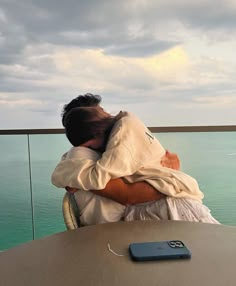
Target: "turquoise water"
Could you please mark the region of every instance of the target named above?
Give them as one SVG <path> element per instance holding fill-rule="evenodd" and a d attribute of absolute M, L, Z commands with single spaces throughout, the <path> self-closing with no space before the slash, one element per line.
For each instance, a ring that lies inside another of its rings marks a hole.
<path fill-rule="evenodd" d="M 211 210 L 214 217 L 224 224 L 231 225 L 236 225 L 236 212 L 235 208 L 236 202 L 236 178 L 235 174 L 236 166 L 236 132 L 218 132 L 206 133 L 179 133 L 159 134 L 157 136 L 166 147 L 178 153 L 182 163 L 181 169 L 196 178 L 202 191 L 205 195 L 204 202 Z"/>
<path fill-rule="evenodd" d="M 32 184 L 30 180 L 27 139 L 27 135 L 6 135 L 0 136 L 1 155 L 0 170 L 0 182 L 1 186 L 0 197 L 0 250 L 6 249 L 30 240 L 52 234 L 60 231 L 64 231 L 65 227 L 62 215 L 62 200 L 64 193 L 64 189 L 58 189 L 51 185 L 50 178 L 53 169 L 63 153 L 71 147 L 63 134 L 57 135 L 31 135 L 29 138 L 31 163 L 30 168 L 31 172 Z M 221 132 L 203 133 L 161 133 L 155 134 L 164 146 L 171 151 L 178 153 L 181 160 L 181 166 L 182 170 L 196 178 L 201 188 L 205 195 L 204 202 L 212 211 L 213 216 L 223 224 L 232 225 L 236 225 L 236 213 L 235 209 L 236 197 L 235 187 L 236 185 L 236 178 L 234 174 L 236 167 L 236 132 Z M 29 187 L 32 186 L 32 195 Z M 31 205 L 31 199 L 33 199 L 33 205 Z"/>

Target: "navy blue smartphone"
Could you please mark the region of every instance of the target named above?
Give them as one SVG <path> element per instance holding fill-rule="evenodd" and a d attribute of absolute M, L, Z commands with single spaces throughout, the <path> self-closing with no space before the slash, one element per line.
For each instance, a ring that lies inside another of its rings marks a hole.
<path fill-rule="evenodd" d="M 177 259 L 186 259 L 191 258 L 191 254 L 190 250 L 186 247 L 182 241 L 178 240 L 173 240 L 169 241 L 149 242 L 137 243 L 133 243 L 129 245 L 129 252 L 132 259 L 136 261 L 151 261 L 156 260 Z"/>

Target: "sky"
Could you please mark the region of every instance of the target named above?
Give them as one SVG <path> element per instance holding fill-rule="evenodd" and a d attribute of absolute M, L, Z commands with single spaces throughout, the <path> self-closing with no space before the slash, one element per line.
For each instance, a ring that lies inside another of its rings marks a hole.
<path fill-rule="evenodd" d="M 121 0 L 0 0 L 0 129 L 51 128 L 62 128 L 61 119 L 61 111 L 64 105 L 80 94 L 91 93 L 102 95 L 102 106 L 114 115 L 121 110 L 131 111 L 141 118 L 147 126 L 226 125 L 236 125 L 236 0 Z"/>

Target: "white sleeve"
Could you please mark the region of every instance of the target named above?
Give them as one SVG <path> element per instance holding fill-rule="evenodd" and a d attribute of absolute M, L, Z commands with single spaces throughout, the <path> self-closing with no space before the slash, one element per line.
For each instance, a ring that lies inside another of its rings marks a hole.
<path fill-rule="evenodd" d="M 63 155 L 64 156 L 63 159 L 81 159 L 79 160 L 85 159 L 89 159 L 95 161 L 97 161 L 101 156 L 101 154 L 93 150 L 86 147 L 79 146 L 77 147 L 72 147 L 68 152 Z"/>
<path fill-rule="evenodd" d="M 71 158 L 62 160 L 57 166 L 54 171 L 51 178 L 52 182 L 55 186 L 63 188 L 67 186 L 71 187 L 85 190 L 100 189 L 104 189 L 106 185 L 110 179 L 115 178 L 122 177 L 134 173 L 140 166 L 137 161 L 133 160 L 130 152 L 123 146 L 115 146 L 117 147 L 108 150 L 104 152 L 100 160 L 97 161 L 89 159 L 77 158 Z"/>
<path fill-rule="evenodd" d="M 82 169 L 86 166 L 91 164 L 93 165 L 101 156 L 99 153 L 85 147 L 72 147 L 67 153 L 63 154 L 63 155 L 60 162 L 59 163 L 56 167 L 52 174 L 51 179 L 52 184 L 58 187 L 63 188 L 67 186 L 78 188 L 79 188 L 79 185 L 72 182 L 76 181 L 76 178 L 77 177 L 76 173 L 80 173 Z"/>

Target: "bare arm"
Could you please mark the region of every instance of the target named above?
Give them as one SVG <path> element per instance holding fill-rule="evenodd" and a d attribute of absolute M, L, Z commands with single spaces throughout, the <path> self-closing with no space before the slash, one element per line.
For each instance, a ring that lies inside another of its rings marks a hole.
<path fill-rule="evenodd" d="M 149 184 L 145 182 L 139 182 L 126 184 L 121 178 L 117 178 L 109 181 L 104 189 L 100 190 L 90 190 L 95 194 L 108 198 L 117 202 L 124 205 L 131 204 L 135 204 L 148 202 L 161 199 L 166 195 L 161 193 L 154 188 Z M 162 166 L 178 170 L 180 169 L 180 161 L 177 154 L 166 151 L 166 154 L 162 158 L 161 162 Z M 75 192 L 78 190 L 75 188 L 66 187 L 69 192 Z"/>
<path fill-rule="evenodd" d="M 117 178 L 119 179 L 114 179 L 109 181 L 105 188 L 101 190 L 91 190 L 93 193 L 110 199 L 115 201 L 123 205 L 134 204 L 142 203 L 161 199 L 162 198 L 166 196 L 159 192 L 149 184 L 145 182 L 139 182 L 126 184 L 121 178 Z M 78 189 L 66 187 L 68 191 L 73 192 L 78 191 L 76 190 Z"/>
<path fill-rule="evenodd" d="M 92 192 L 99 195 L 106 197 L 120 203 L 124 205 L 131 204 L 135 204 L 148 202 L 161 199 L 166 196 L 161 193 L 151 186 L 151 185 L 144 181 L 140 182 L 126 184 L 121 178 L 116 179 L 110 180 L 106 186 L 103 190 L 93 190 Z M 177 154 L 166 151 L 165 155 L 162 158 L 161 163 L 163 167 L 167 167 L 173 169 L 180 170 L 180 162 L 179 158 Z"/>
<path fill-rule="evenodd" d="M 180 161 L 178 155 L 174 153 L 171 153 L 167 150 L 165 154 L 162 158 L 161 161 L 161 165 L 164 167 L 166 167 L 177 170 L 180 170 Z"/>
<path fill-rule="evenodd" d="M 158 191 L 149 184 L 145 182 L 139 182 L 126 184 L 122 179 L 118 178 L 119 179 L 114 179 L 109 181 L 105 189 L 92 191 L 94 193 L 108 198 L 120 203 L 124 205 L 132 204 L 136 204 L 158 200 L 164 197 L 166 195 L 164 195 Z"/>

